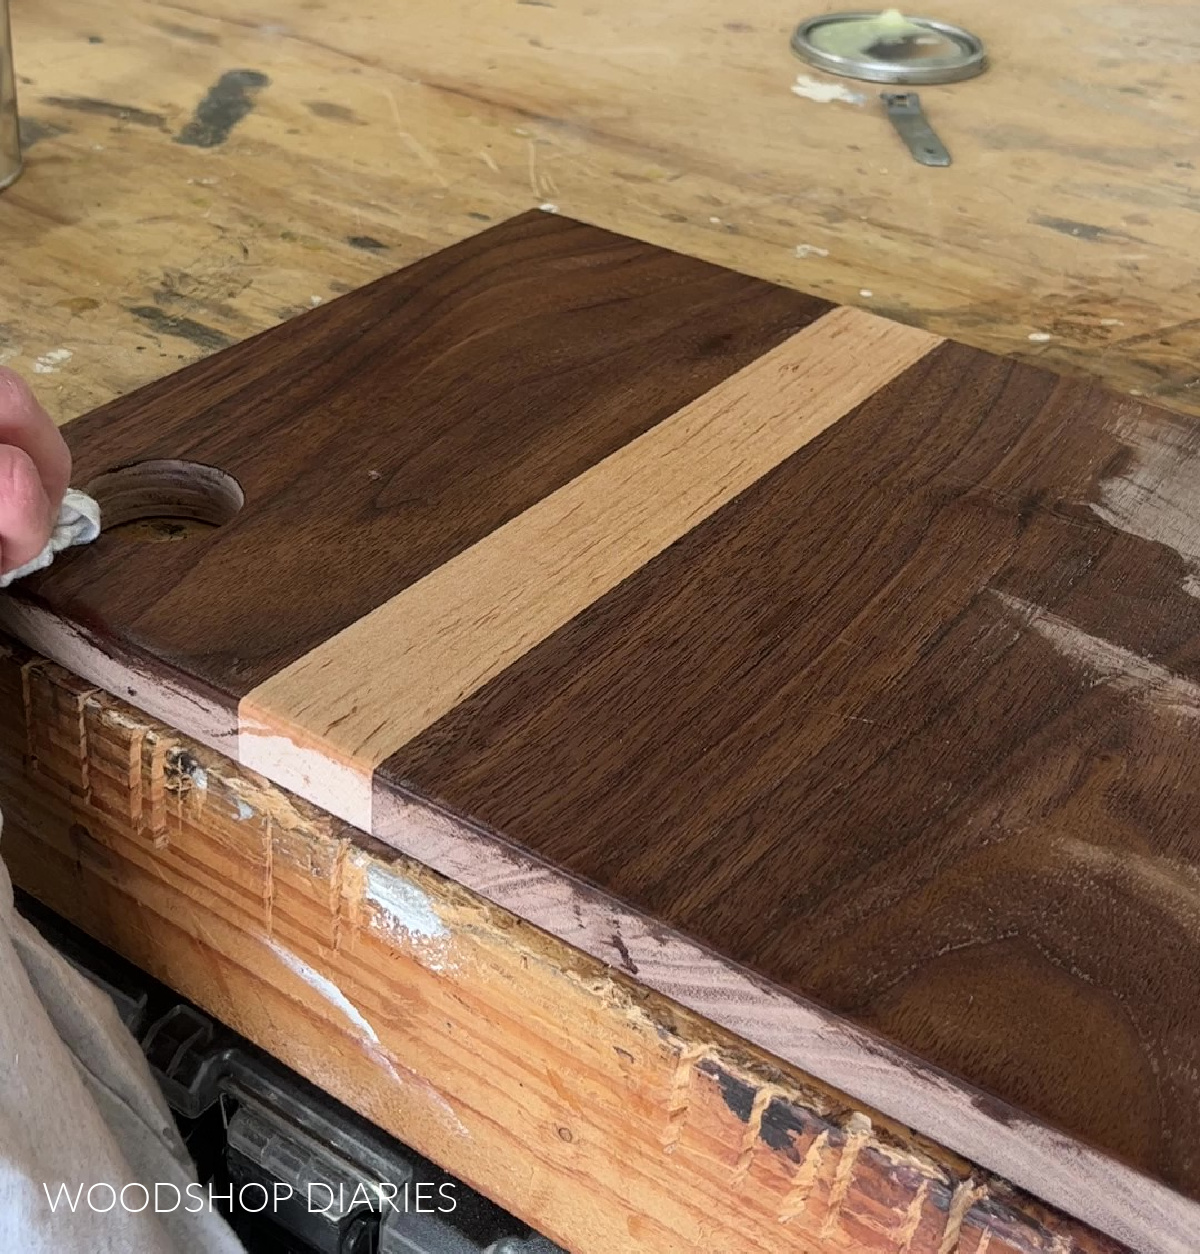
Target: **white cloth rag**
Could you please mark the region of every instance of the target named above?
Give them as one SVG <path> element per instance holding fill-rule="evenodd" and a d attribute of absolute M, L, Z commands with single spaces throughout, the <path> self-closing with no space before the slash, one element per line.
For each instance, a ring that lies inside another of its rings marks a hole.
<path fill-rule="evenodd" d="M 5 588 L 15 580 L 49 566 L 57 554 L 66 547 L 93 542 L 100 533 L 100 512 L 98 503 L 85 493 L 74 489 L 67 489 L 56 524 L 48 544 L 37 556 L 21 566 L 0 576 L 0 589 Z"/>

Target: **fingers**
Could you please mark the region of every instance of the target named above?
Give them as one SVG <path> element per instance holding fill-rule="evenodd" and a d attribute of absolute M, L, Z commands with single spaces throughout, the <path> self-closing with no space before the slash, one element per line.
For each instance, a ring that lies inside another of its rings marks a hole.
<path fill-rule="evenodd" d="M 0 446 L 0 573 L 6 573 L 32 559 L 43 549 L 50 536 L 58 510 L 58 503 L 53 504 L 44 487 L 39 469 L 28 453 L 12 445 Z"/>
<path fill-rule="evenodd" d="M 35 557 L 47 543 L 72 471 L 70 454 L 60 432 L 33 395 L 27 384 L 15 373 L 0 366 L 0 573 L 6 573 Z"/>
<path fill-rule="evenodd" d="M 0 366 L 0 445 L 11 445 L 24 452 L 33 463 L 40 477 L 44 492 L 56 511 L 69 484 L 71 469 L 70 453 L 60 432 L 21 377 L 10 370 Z"/>

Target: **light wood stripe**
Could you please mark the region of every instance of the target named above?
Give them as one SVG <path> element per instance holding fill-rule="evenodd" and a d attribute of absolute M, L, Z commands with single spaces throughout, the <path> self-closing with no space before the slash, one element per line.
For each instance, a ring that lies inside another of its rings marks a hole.
<path fill-rule="evenodd" d="M 854 309 L 836 308 L 251 691 L 239 706 L 239 757 L 243 763 L 367 831 L 371 825 L 371 778 L 378 764 L 606 593 L 937 346 L 940 338 Z"/>

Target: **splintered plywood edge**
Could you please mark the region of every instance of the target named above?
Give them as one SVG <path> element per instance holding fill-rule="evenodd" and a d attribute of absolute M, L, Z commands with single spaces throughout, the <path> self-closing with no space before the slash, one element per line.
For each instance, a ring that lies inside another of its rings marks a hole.
<path fill-rule="evenodd" d="M 0 650 L 0 782 L 6 802 L 5 853 L 18 883 L 87 931 L 578 1254 L 771 1254 L 861 1250 L 879 1254 L 1045 1254 L 1118 1254 L 1120 1246 L 642 986 L 50 664 L 14 647 Z"/>
<path fill-rule="evenodd" d="M 370 831 L 372 772 L 386 758 L 670 545 L 937 347 L 939 337 L 853 309 L 840 307 L 823 316 L 622 448 L 252 690 L 239 704 L 239 761 L 349 821 Z"/>

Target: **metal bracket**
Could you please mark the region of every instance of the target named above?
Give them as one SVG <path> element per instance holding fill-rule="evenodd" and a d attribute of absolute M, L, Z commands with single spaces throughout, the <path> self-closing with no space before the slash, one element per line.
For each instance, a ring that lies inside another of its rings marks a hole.
<path fill-rule="evenodd" d="M 914 92 L 882 92 L 880 97 L 888 117 L 916 160 L 926 166 L 944 167 L 951 165 L 951 156 L 932 128 L 923 110 L 918 93 Z"/>

